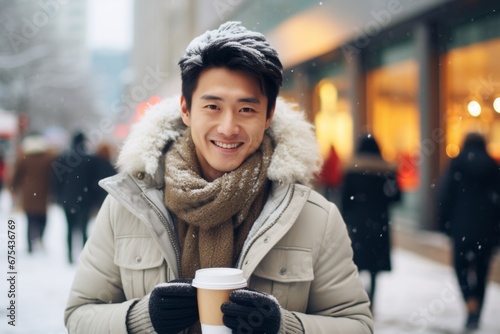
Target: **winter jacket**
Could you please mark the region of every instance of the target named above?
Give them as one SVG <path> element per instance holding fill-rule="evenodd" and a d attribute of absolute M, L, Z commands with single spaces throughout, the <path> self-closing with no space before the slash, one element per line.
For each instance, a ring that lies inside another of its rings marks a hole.
<path fill-rule="evenodd" d="M 46 215 L 50 196 L 51 196 L 50 187 L 51 167 L 56 156 L 49 151 L 42 137 L 34 136 L 32 137 L 27 137 L 23 142 L 22 152 L 15 164 L 11 181 L 10 187 L 14 194 L 20 194 L 23 211 L 27 214 L 32 215 Z"/>
<path fill-rule="evenodd" d="M 271 127 L 267 130 L 276 145 L 267 176 L 273 183 L 267 202 L 251 230 L 242 250 L 237 266 L 242 269 L 250 287 L 274 295 L 283 307 L 300 319 L 306 333 L 372 333 L 373 328 L 368 298 L 361 284 L 352 257 L 350 242 L 345 225 L 336 207 L 306 185 L 312 178 L 311 173 L 318 170 L 319 157 L 310 152 L 318 152 L 310 124 L 305 121 L 303 116 L 279 99 Z M 118 160 L 122 172 L 100 182 L 109 193 L 98 215 L 92 233 L 81 256 L 65 312 L 65 322 L 69 333 L 126 333 L 126 314 L 131 305 L 149 293 L 157 284 L 177 278 L 180 264 L 179 250 L 172 217 L 165 207 L 163 194 L 164 182 L 164 147 L 182 133 L 185 127 L 180 118 L 178 99 L 165 101 L 153 107 L 135 127 L 124 145 Z"/>
<path fill-rule="evenodd" d="M 76 212 L 89 212 L 98 194 L 93 191 L 99 180 L 97 174 L 100 164 L 99 159 L 95 156 L 73 148 L 59 155 L 54 164 L 52 180 L 52 186 L 56 196 L 56 200 L 64 209 Z"/>
<path fill-rule="evenodd" d="M 354 261 L 360 270 L 368 270 L 374 272 L 391 270 L 391 241 L 389 219 L 389 206 L 401 199 L 401 193 L 396 180 L 396 168 L 376 155 L 360 155 L 353 160 L 345 173 L 342 190 L 341 203 L 342 213 L 347 225 L 354 252 Z"/>
<path fill-rule="evenodd" d="M 466 141 L 461 153 L 455 158 L 451 160 L 447 171 L 443 174 L 438 187 L 438 210 L 441 226 L 452 238 L 456 242 L 462 242 L 466 240 L 472 244 L 493 245 L 498 241 L 499 235 L 500 211 L 500 166 L 487 154 L 484 143 L 475 143 L 476 138 L 471 136 L 471 141 Z"/>

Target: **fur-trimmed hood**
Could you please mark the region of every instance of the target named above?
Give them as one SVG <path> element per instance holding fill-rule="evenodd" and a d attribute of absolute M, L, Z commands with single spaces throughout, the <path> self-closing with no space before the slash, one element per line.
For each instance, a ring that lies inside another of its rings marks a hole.
<path fill-rule="evenodd" d="M 273 181 L 293 182 L 310 185 L 321 166 L 321 160 L 312 124 L 305 120 L 304 114 L 295 105 L 278 98 L 272 123 L 267 132 L 273 140 L 274 148 L 271 164 L 268 170 L 268 178 Z M 118 167 L 122 171 L 134 174 L 140 172 L 144 172 L 154 177 L 155 173 L 161 168 L 160 163 L 164 147 L 183 133 L 186 127 L 181 118 L 180 103 L 180 97 L 173 97 L 164 100 L 158 104 L 151 107 L 145 114 L 139 123 L 134 125 L 120 152 L 118 159 Z"/>

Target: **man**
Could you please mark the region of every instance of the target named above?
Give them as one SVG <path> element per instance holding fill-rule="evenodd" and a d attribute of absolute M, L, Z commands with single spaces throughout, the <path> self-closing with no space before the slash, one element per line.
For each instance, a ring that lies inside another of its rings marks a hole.
<path fill-rule="evenodd" d="M 65 322 L 69 333 L 116 332 L 200 333 L 195 289 L 190 283 L 197 269 L 209 267 L 235 267 L 242 268 L 250 289 L 237 290 L 222 307 L 225 325 L 235 333 L 369 333 L 373 332 L 369 301 L 358 277 L 345 225 L 336 207 L 308 187 L 319 167 L 320 160 L 312 127 L 294 107 L 277 98 L 282 79 L 282 66 L 276 53 L 261 34 L 249 31 L 236 22 L 227 22 L 214 31 L 209 31 L 192 41 L 180 61 L 182 80 L 182 96 L 179 103 L 171 98 L 153 107 L 133 130 L 121 151 L 118 162 L 123 172 L 100 183 L 109 193 L 96 220 L 93 232 L 82 255 L 65 314 Z"/>

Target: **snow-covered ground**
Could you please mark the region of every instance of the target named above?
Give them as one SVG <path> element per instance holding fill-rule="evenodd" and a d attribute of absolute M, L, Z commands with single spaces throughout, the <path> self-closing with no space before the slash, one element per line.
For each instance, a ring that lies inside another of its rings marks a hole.
<path fill-rule="evenodd" d="M 44 249 L 31 255 L 27 253 L 26 228 L 26 218 L 19 212 L 8 212 L 10 202 L 3 193 L 0 203 L 0 294 L 0 333 L 42 333 L 47 334 L 66 333 L 63 321 L 63 314 L 68 294 L 76 267 L 68 264 L 66 253 L 66 224 L 63 211 L 58 207 L 54 206 L 50 207 L 45 234 Z M 16 227 L 16 264 L 17 280 L 15 304 L 16 308 L 15 328 L 7 323 L 12 320 L 7 316 L 9 312 L 7 308 L 12 299 L 7 296 L 10 289 L 7 272 L 10 272 L 7 261 L 7 224 L 9 219 L 14 220 Z"/>
<path fill-rule="evenodd" d="M 375 333 L 392 334 L 408 334 L 412 333 L 437 334 L 468 333 L 463 330 L 466 317 L 465 307 L 452 268 L 442 265 L 410 252 L 397 249 L 393 252 L 393 272 L 380 274 L 374 305 L 375 325 Z M 469 333 L 486 334 L 500 334 L 500 285 L 490 282 L 487 288 L 480 329 Z"/>
<path fill-rule="evenodd" d="M 63 322 L 64 309 L 76 266 L 67 264 L 65 238 L 66 228 L 64 214 L 57 206 L 50 207 L 44 243 L 44 250 L 35 254 L 29 255 L 26 250 L 26 224 L 24 216 L 18 212 L 11 212 L 10 198 L 3 192 L 0 202 L 0 333 L 9 334 L 23 333 L 28 334 L 42 333 L 47 334 L 66 333 Z M 441 265 L 409 252 L 395 248 L 393 255 L 393 272 L 380 274 L 374 307 L 376 327 L 375 333 L 386 334 L 411 334 L 415 333 L 434 334 L 444 334 L 461 333 L 465 319 L 465 313 L 458 288 L 451 268 Z M 16 327 L 9 325 L 8 308 L 11 299 L 7 296 L 10 285 L 7 280 L 9 271 L 7 260 L 7 227 L 9 218 L 16 222 L 17 251 L 16 258 Z M 500 285 L 489 283 L 480 330 L 473 333 L 481 334 L 500 334 Z"/>

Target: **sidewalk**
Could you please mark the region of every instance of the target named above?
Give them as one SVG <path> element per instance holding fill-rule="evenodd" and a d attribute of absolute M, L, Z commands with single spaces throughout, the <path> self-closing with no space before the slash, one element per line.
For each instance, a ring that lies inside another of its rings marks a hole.
<path fill-rule="evenodd" d="M 400 248 L 394 248 L 392 256 L 393 271 L 380 274 L 374 303 L 375 333 L 380 334 L 411 334 L 415 333 L 434 334 L 457 334 L 465 333 L 463 329 L 466 315 L 461 296 L 452 268 Z M 469 333 L 480 334 L 500 334 L 500 322 L 498 318 L 500 311 L 500 285 L 490 282 L 487 288 L 480 329 Z"/>
<path fill-rule="evenodd" d="M 399 228 L 392 228 L 392 240 L 394 247 L 401 248 L 410 251 L 447 266 L 452 266 L 451 259 L 452 260 L 450 239 L 444 234 L 430 231 Z M 489 280 L 500 284 L 500 248 L 497 248 L 490 263 Z"/>
<path fill-rule="evenodd" d="M 0 205 L 0 297 L 0 334 L 60 334 L 67 333 L 63 321 L 64 310 L 76 267 L 67 263 L 66 248 L 66 224 L 63 211 L 54 205 L 50 207 L 45 234 L 44 249 L 31 255 L 27 253 L 26 240 L 26 221 L 22 213 L 7 214 L 4 206 Z M 8 269 L 6 252 L 7 230 L 7 219 L 12 219 L 16 226 L 16 279 L 15 298 L 7 298 L 8 285 L 6 279 Z M 14 300 L 16 308 L 15 326 L 8 325 L 7 308 L 10 300 Z"/>

